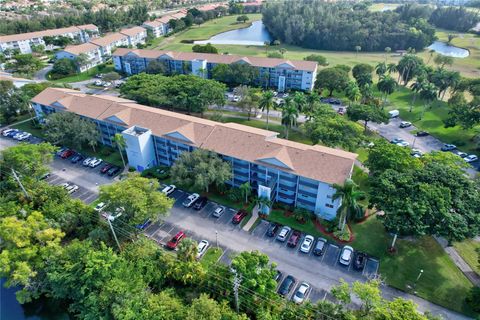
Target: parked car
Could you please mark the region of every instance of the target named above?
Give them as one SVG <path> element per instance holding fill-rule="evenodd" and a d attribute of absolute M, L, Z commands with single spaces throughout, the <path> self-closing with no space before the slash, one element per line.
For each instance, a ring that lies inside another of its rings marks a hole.
<path fill-rule="evenodd" d="M 176 189 L 176 186 L 172 184 L 173 185 L 169 185 L 165 187 L 161 190 L 161 192 L 168 196 L 169 195 L 173 193 Z"/>
<path fill-rule="evenodd" d="M 76 163 L 83 161 L 84 159 L 83 155 L 82 155 L 78 153 L 75 155 L 70 159 L 71 163 L 75 164 Z"/>
<path fill-rule="evenodd" d="M 70 149 L 66 149 L 60 156 L 62 159 L 66 159 L 70 157 L 75 153 L 74 151 Z"/>
<path fill-rule="evenodd" d="M 89 166 L 90 163 L 94 160 L 95 160 L 95 158 L 89 157 L 85 159 L 84 159 L 83 163 L 82 161 L 83 166 Z"/>
<path fill-rule="evenodd" d="M 20 131 L 16 129 L 11 130 L 13 131 L 8 132 L 6 136 L 12 138 L 17 135 Z"/>
<path fill-rule="evenodd" d="M 232 101 L 235 102 L 239 102 L 240 101 L 240 97 L 236 95 L 232 96 Z"/>
<path fill-rule="evenodd" d="M 289 234 L 291 230 L 291 228 L 287 226 L 284 226 L 279 233 L 276 239 L 277 240 L 283 242 L 285 242 L 288 237 Z"/>
<path fill-rule="evenodd" d="M 16 132 L 15 135 L 14 133 L 12 137 L 14 140 L 18 140 L 18 138 L 22 136 L 24 133 L 23 131 L 20 131 Z"/>
<path fill-rule="evenodd" d="M 232 221 L 232 223 L 235 224 L 239 224 L 248 214 L 249 213 L 244 210 L 240 210 L 233 216 Z"/>
<path fill-rule="evenodd" d="M 337 111 L 338 114 L 340 115 L 344 115 L 345 113 L 345 109 L 342 107 L 340 107 Z"/>
<path fill-rule="evenodd" d="M 365 253 L 361 252 L 356 252 L 355 255 L 354 263 L 353 265 L 354 269 L 359 270 L 363 270 L 364 267 L 366 263 L 367 257 L 367 256 Z"/>
<path fill-rule="evenodd" d="M 266 233 L 267 236 L 270 237 L 274 237 L 277 232 L 280 228 L 281 226 L 279 224 L 275 223 L 270 223 L 270 224 Z"/>
<path fill-rule="evenodd" d="M 214 217 L 218 218 L 222 216 L 225 210 L 225 208 L 221 206 L 216 206 L 218 207 L 214 210 L 213 215 Z"/>
<path fill-rule="evenodd" d="M 66 189 L 69 194 L 71 194 L 77 191 L 80 188 L 76 185 L 71 185 L 66 188 Z"/>
<path fill-rule="evenodd" d="M 31 134 L 27 132 L 23 132 L 21 135 L 17 136 L 16 140 L 21 141 L 25 141 L 29 139 L 32 135 Z"/>
<path fill-rule="evenodd" d="M 96 80 L 94 83 L 95 86 L 103 86 L 103 81 L 99 80 Z"/>
<path fill-rule="evenodd" d="M 292 247 L 292 248 L 296 247 L 300 239 L 301 233 L 300 231 L 296 230 L 294 230 L 288 241 L 287 246 Z"/>
<path fill-rule="evenodd" d="M 19 131 L 18 130 L 10 128 L 9 128 L 2 130 L 2 134 L 4 137 L 8 136 L 11 132 L 15 131 Z"/>
<path fill-rule="evenodd" d="M 413 125 L 411 124 L 413 123 L 406 121 L 402 121 L 399 126 L 401 128 L 407 128 Z"/>
<path fill-rule="evenodd" d="M 324 254 L 326 250 L 327 246 L 327 240 L 324 238 L 319 237 L 317 240 L 315 247 L 313 250 L 313 254 L 320 256 Z"/>
<path fill-rule="evenodd" d="M 400 142 L 405 140 L 399 138 L 395 138 L 391 140 L 390 143 L 395 144 L 399 143 Z"/>
<path fill-rule="evenodd" d="M 340 256 L 339 261 L 342 265 L 349 266 L 351 263 L 353 256 L 354 251 L 352 247 L 348 246 L 344 246 L 342 249 Z"/>
<path fill-rule="evenodd" d="M 421 137 L 428 136 L 429 134 L 428 132 L 424 131 L 418 131 L 416 134 L 417 137 Z"/>
<path fill-rule="evenodd" d="M 294 286 L 296 281 L 294 277 L 290 275 L 288 275 L 283 281 L 280 286 L 278 290 L 278 292 L 280 295 L 284 297 L 287 296 Z"/>
<path fill-rule="evenodd" d="M 444 145 L 441 149 L 441 151 L 451 151 L 456 149 L 457 147 L 455 145 L 451 144 L 444 144 Z"/>
<path fill-rule="evenodd" d="M 111 164 L 107 164 L 103 166 L 100 171 L 101 174 L 105 174 L 114 166 Z"/>
<path fill-rule="evenodd" d="M 113 176 L 117 174 L 119 171 L 120 173 L 121 168 L 114 166 L 116 167 L 113 167 L 107 172 L 108 176 Z"/>
<path fill-rule="evenodd" d="M 207 240 L 203 240 L 199 242 L 197 249 L 197 256 L 196 254 L 197 259 L 201 258 L 208 248 L 209 246 L 209 242 Z"/>
<path fill-rule="evenodd" d="M 195 201 L 200 197 L 200 195 L 196 193 L 193 193 L 186 198 L 182 204 L 183 206 L 188 208 L 188 207 L 192 206 Z"/>
<path fill-rule="evenodd" d="M 152 222 L 150 219 L 146 219 L 143 223 L 139 224 L 138 223 L 135 227 L 140 230 L 143 230 L 149 226 Z"/>
<path fill-rule="evenodd" d="M 100 165 L 103 161 L 102 159 L 95 159 L 89 163 L 89 167 L 94 168 Z"/>
<path fill-rule="evenodd" d="M 406 141 L 403 140 L 395 144 L 398 146 L 403 147 L 408 147 L 410 144 Z"/>
<path fill-rule="evenodd" d="M 304 302 L 310 291 L 311 286 L 306 282 L 302 282 L 296 291 L 292 298 L 292 299 L 295 303 L 300 304 Z"/>
<path fill-rule="evenodd" d="M 396 118 L 398 117 L 400 113 L 399 114 L 399 110 L 392 110 L 388 112 L 389 117 L 392 118 Z"/>
<path fill-rule="evenodd" d="M 306 253 L 308 254 L 311 250 L 313 246 L 314 241 L 314 237 L 310 235 L 306 235 L 301 245 L 300 250 L 301 252 Z"/>
<path fill-rule="evenodd" d="M 66 188 L 70 186 L 71 185 L 67 182 L 61 184 L 58 186 L 60 186 L 66 189 Z"/>
<path fill-rule="evenodd" d="M 50 177 L 52 175 L 50 174 L 52 173 L 48 172 L 46 173 L 39 178 L 39 180 L 44 180 Z"/>
<path fill-rule="evenodd" d="M 465 157 L 464 160 L 468 163 L 470 163 L 478 160 L 478 157 L 475 155 L 469 155 Z"/>
<path fill-rule="evenodd" d="M 107 205 L 103 202 L 101 202 L 97 204 L 94 208 L 95 211 L 99 212 L 103 210 L 106 206 Z"/>
<path fill-rule="evenodd" d="M 279 283 L 283 275 L 281 271 L 277 270 L 277 272 L 274 277 L 274 280 L 278 283 Z"/>
<path fill-rule="evenodd" d="M 206 197 L 200 197 L 195 203 L 193 207 L 194 209 L 198 211 L 204 208 L 208 202 L 208 198 Z"/>
<path fill-rule="evenodd" d="M 468 154 L 464 152 L 459 151 L 457 150 L 458 151 L 453 151 L 454 154 L 460 156 L 462 158 L 464 158 L 468 156 Z"/>
<path fill-rule="evenodd" d="M 415 149 L 412 149 L 410 153 L 411 155 L 412 156 L 417 158 L 421 158 L 423 156 L 423 152 L 421 150 L 417 149 L 413 148 Z"/>
<path fill-rule="evenodd" d="M 166 247 L 172 250 L 176 249 L 178 245 L 186 236 L 184 232 L 183 231 L 179 231 L 167 244 Z"/>

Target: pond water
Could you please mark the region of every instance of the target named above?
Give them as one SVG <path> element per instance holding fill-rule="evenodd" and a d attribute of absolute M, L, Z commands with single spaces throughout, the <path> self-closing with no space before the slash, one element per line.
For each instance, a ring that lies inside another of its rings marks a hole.
<path fill-rule="evenodd" d="M 5 279 L 1 278 L 0 281 L 0 320 L 68 320 L 69 316 L 61 310 L 60 306 L 51 300 L 45 299 L 39 299 L 32 303 L 21 305 L 16 299 L 15 292 L 20 288 L 4 288 Z"/>
<path fill-rule="evenodd" d="M 439 41 L 435 41 L 433 44 L 428 47 L 428 49 L 433 50 L 438 53 L 447 56 L 449 56 L 457 58 L 465 58 L 469 56 L 469 51 L 465 49 L 461 48 L 455 46 L 447 45 L 447 43 Z"/>
<path fill-rule="evenodd" d="M 271 36 L 263 24 L 261 20 L 252 22 L 250 27 L 233 30 L 221 33 L 214 36 L 207 40 L 195 41 L 194 44 L 205 44 L 209 43 L 214 44 L 224 44 L 243 45 L 247 45 L 264 46 L 264 41 L 273 41 Z"/>

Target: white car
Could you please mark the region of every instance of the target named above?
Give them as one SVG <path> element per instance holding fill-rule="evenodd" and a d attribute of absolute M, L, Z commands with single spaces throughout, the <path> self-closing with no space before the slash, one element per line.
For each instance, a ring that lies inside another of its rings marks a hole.
<path fill-rule="evenodd" d="M 161 192 L 168 196 L 169 195 L 175 191 L 176 190 L 176 186 L 174 185 L 171 185 L 167 186 L 161 190 Z"/>
<path fill-rule="evenodd" d="M 69 187 L 71 185 L 67 182 L 61 184 L 58 186 L 65 188 L 65 189 Z"/>
<path fill-rule="evenodd" d="M 311 286 L 306 282 L 302 282 L 293 296 L 292 299 L 295 303 L 300 304 L 304 302 L 310 291 Z"/>
<path fill-rule="evenodd" d="M 339 262 L 343 265 L 348 266 L 350 265 L 352 260 L 354 251 L 352 247 L 348 246 L 344 246 L 341 252 L 340 259 L 339 257 Z"/>
<path fill-rule="evenodd" d="M 240 101 L 240 97 L 236 95 L 235 94 L 232 98 L 232 101 L 235 102 L 239 102 Z"/>
<path fill-rule="evenodd" d="M 475 155 L 469 155 L 465 157 L 464 160 L 468 163 L 470 163 L 478 160 L 478 157 Z"/>
<path fill-rule="evenodd" d="M 288 237 L 289 234 L 291 230 L 291 228 L 287 226 L 286 226 L 282 228 L 280 232 L 277 236 L 276 240 L 283 242 L 285 242 Z"/>
<path fill-rule="evenodd" d="M 29 139 L 32 135 L 29 133 L 26 132 L 24 133 L 16 139 L 19 141 L 24 141 Z"/>
<path fill-rule="evenodd" d="M 98 159 L 94 158 L 94 160 L 93 160 L 89 163 L 89 167 L 94 168 L 101 164 L 103 161 L 102 159 Z"/>
<path fill-rule="evenodd" d="M 197 259 L 201 258 L 204 253 L 205 253 L 209 246 L 209 242 L 207 240 L 203 240 L 198 244 L 197 251 Z"/>
<path fill-rule="evenodd" d="M 97 86 L 103 86 L 103 81 L 99 80 L 97 80 L 93 83 Z"/>
<path fill-rule="evenodd" d="M 10 133 L 16 129 L 4 129 L 6 130 L 2 131 L 2 135 L 5 136 L 6 136 Z"/>
<path fill-rule="evenodd" d="M 421 158 L 423 156 L 423 152 L 421 150 L 417 149 L 413 148 L 415 149 L 412 149 L 410 154 L 412 154 L 410 155 L 416 158 Z"/>
<path fill-rule="evenodd" d="M 401 122 L 399 127 L 402 128 L 406 128 L 412 126 L 412 123 L 407 121 L 403 121 Z"/>
<path fill-rule="evenodd" d="M 300 250 L 301 252 L 305 253 L 309 253 L 313 245 L 314 241 L 314 237 L 310 235 L 306 235 L 301 245 Z"/>
<path fill-rule="evenodd" d="M 195 201 L 200 197 L 200 195 L 196 193 L 193 193 L 186 198 L 182 204 L 183 206 L 188 208 L 188 207 L 192 206 Z"/>
<path fill-rule="evenodd" d="M 403 147 L 408 147 L 410 144 L 406 141 L 401 141 L 395 144 L 398 146 Z"/>
<path fill-rule="evenodd" d="M 224 207 L 220 206 L 219 206 L 214 210 L 213 215 L 214 217 L 218 218 L 224 213 L 225 209 Z"/>
<path fill-rule="evenodd" d="M 66 189 L 69 194 L 71 194 L 77 191 L 80 188 L 76 185 L 71 185 L 66 188 Z"/>
<path fill-rule="evenodd" d="M 107 205 L 103 202 L 98 203 L 95 207 L 94 210 L 98 212 L 102 211 L 106 206 Z"/>
<path fill-rule="evenodd" d="M 84 165 L 82 166 L 89 166 L 92 161 L 96 159 L 95 158 L 89 157 L 85 159 L 82 164 Z"/>
<path fill-rule="evenodd" d="M 13 138 L 13 139 L 18 140 L 18 138 L 22 136 L 24 133 L 25 132 L 20 131 L 14 135 Z"/>

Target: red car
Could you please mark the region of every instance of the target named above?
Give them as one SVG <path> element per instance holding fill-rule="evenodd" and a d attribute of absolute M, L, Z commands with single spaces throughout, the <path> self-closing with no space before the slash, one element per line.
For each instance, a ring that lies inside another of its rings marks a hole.
<path fill-rule="evenodd" d="M 99 171 L 103 174 L 107 173 L 113 166 L 114 165 L 108 164 L 107 164 Z"/>
<path fill-rule="evenodd" d="M 174 250 L 178 245 L 181 241 L 182 240 L 186 237 L 185 233 L 183 231 L 179 231 L 167 244 L 167 248 Z"/>
<path fill-rule="evenodd" d="M 69 149 L 65 150 L 61 155 L 61 158 L 64 159 L 66 159 L 72 156 L 75 152 L 73 150 Z"/>
<path fill-rule="evenodd" d="M 241 210 L 237 212 L 232 219 L 232 223 L 234 224 L 238 224 L 249 214 L 246 211 L 242 210 Z"/>
<path fill-rule="evenodd" d="M 287 244 L 288 246 L 293 248 L 296 247 L 300 239 L 301 233 L 300 231 L 296 230 L 294 230 Z"/>

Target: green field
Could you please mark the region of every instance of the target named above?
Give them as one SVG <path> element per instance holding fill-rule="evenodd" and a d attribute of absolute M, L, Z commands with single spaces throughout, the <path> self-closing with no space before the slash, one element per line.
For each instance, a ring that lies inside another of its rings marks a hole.
<path fill-rule="evenodd" d="M 216 248 L 212 247 L 216 244 L 210 244 L 211 246 L 206 252 L 201 259 L 201 263 L 203 267 L 204 267 L 206 271 L 212 265 L 216 263 L 223 253 L 223 250 L 220 248 Z"/>
<path fill-rule="evenodd" d="M 114 68 L 112 64 L 108 64 L 104 65 L 100 65 L 79 74 L 59 79 L 55 80 L 48 80 L 54 83 L 71 83 L 83 81 L 88 80 L 94 77 L 96 74 L 101 73 L 106 73 L 114 71 Z"/>
<path fill-rule="evenodd" d="M 480 250 L 480 242 L 473 240 L 466 240 L 462 242 L 455 243 L 454 246 L 457 251 L 472 269 L 480 276 L 480 264 L 479 260 Z"/>

